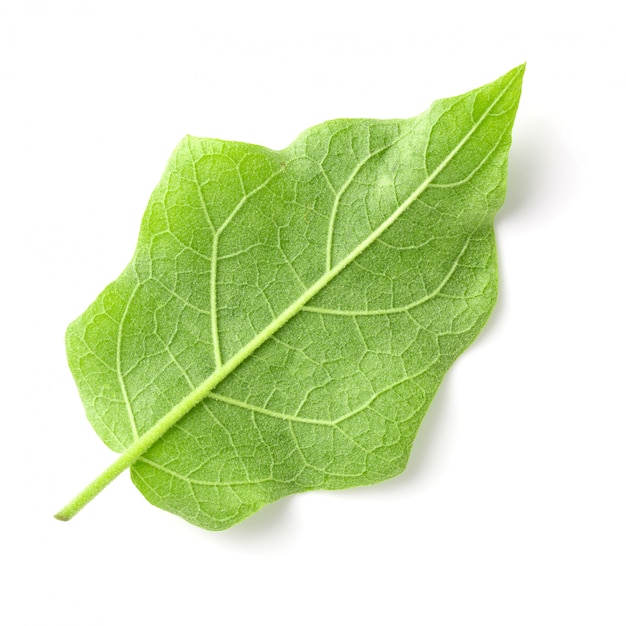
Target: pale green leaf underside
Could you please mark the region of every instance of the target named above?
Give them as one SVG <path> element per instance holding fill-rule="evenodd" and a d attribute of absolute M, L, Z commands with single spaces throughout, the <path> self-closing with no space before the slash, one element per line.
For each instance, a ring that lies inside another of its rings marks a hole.
<path fill-rule="evenodd" d="M 523 72 L 520 66 L 488 86 L 458 97 L 437 101 L 421 116 L 406 120 L 333 120 L 308 130 L 282 152 L 242 143 L 187 137 L 178 145 L 146 210 L 135 255 L 127 268 L 67 330 L 68 357 L 91 423 L 108 446 L 121 453 L 193 391 L 228 369 L 228 374 L 131 467 L 133 481 L 151 502 L 207 529 L 224 529 L 284 495 L 318 488 L 335 489 L 378 482 L 404 470 L 417 428 L 447 368 L 478 334 L 495 302 L 498 281 L 492 220 L 505 195 L 507 157 Z"/>

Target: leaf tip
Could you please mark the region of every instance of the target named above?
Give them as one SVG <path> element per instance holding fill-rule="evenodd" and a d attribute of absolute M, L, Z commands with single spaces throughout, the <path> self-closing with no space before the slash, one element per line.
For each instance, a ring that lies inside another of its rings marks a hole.
<path fill-rule="evenodd" d="M 521 83 L 524 77 L 527 63 L 525 62 L 522 63 L 511 70 L 510 74 L 515 74 L 518 79 Z"/>
<path fill-rule="evenodd" d="M 502 77 L 512 77 L 517 79 L 522 80 L 525 73 L 526 67 L 526 62 L 524 62 L 519 65 L 513 68 Z"/>

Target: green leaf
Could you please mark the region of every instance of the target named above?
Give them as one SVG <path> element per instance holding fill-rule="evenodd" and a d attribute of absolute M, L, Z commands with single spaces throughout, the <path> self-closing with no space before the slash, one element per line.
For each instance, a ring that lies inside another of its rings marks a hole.
<path fill-rule="evenodd" d="M 308 130 L 281 152 L 243 143 L 187 137 L 176 148 L 146 210 L 135 255 L 126 269 L 67 330 L 67 353 L 89 419 L 103 441 L 122 456 L 56 516 L 67 520 L 129 465 L 134 483 L 150 502 L 207 529 L 227 529 L 271 501 L 296 492 L 373 484 L 403 471 L 419 424 L 447 369 L 484 326 L 497 297 L 497 269 L 492 220 L 504 200 L 508 150 L 524 69 L 522 65 L 492 83 L 458 97 L 436 101 L 425 114 L 406 120 L 333 120 Z"/>

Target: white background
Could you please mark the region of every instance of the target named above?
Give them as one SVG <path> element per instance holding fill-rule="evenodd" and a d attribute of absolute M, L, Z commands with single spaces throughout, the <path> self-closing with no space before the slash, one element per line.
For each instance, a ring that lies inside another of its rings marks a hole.
<path fill-rule="evenodd" d="M 2 367 L 0 621 L 6 625 L 275 624 L 552 625 L 622 625 L 626 623 L 626 411 L 624 407 L 624 254 L 626 235 L 624 103 L 623 24 L 615 2 L 423 2 L 157 2 L 4 2 L 0 11 L 0 224 L 2 264 Z M 408 117 L 421 112 L 436 98 L 458 94 L 490 81 L 525 60 L 528 64 L 510 159 L 509 195 L 497 221 L 502 292 L 495 312 L 480 338 L 452 368 L 419 432 L 408 469 L 401 477 L 375 487 L 298 495 L 276 503 L 229 531 L 209 534 L 149 505 L 123 475 L 70 523 L 55 522 L 53 513 L 115 458 L 87 423 L 64 357 L 64 329 L 123 268 L 132 254 L 143 209 L 172 149 L 186 133 L 247 141 L 282 148 L 307 126 L 335 117 Z"/>

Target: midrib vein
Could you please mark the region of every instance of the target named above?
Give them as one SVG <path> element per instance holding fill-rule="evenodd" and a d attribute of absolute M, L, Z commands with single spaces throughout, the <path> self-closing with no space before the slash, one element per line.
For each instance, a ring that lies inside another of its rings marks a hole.
<path fill-rule="evenodd" d="M 360 244 L 348 255 L 326 272 L 321 277 L 253 339 L 178 403 L 163 417 L 132 444 L 99 476 L 63 509 L 56 515 L 60 519 L 69 519 L 99 493 L 115 478 L 129 467 L 194 407 L 209 395 L 212 390 L 225 379 L 242 363 L 291 319 L 318 293 L 359 256 L 391 226 L 424 192 L 463 147 L 501 99 L 518 76 L 517 72 L 463 138 L 440 164 L 394 212 L 385 220 Z M 229 220 L 215 234 L 220 234 Z"/>

